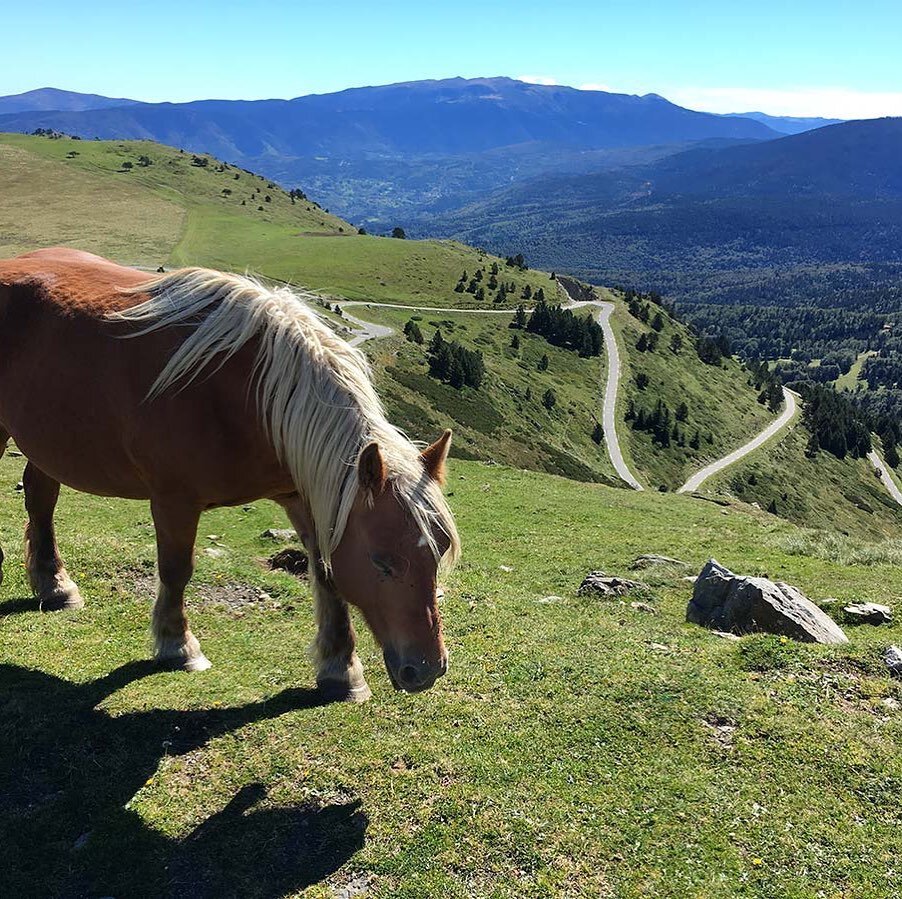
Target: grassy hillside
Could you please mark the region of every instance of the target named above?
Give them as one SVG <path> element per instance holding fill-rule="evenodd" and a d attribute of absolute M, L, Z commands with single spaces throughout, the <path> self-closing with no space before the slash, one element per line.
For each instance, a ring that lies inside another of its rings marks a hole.
<path fill-rule="evenodd" d="M 848 535 L 866 535 L 872 538 L 898 536 L 902 518 L 902 511 L 887 492 L 867 460 L 847 458 L 842 461 L 822 449 L 813 460 L 806 457 L 805 450 L 809 436 L 807 429 L 799 422 L 781 439 L 772 442 L 704 484 L 703 491 L 731 495 L 749 503 L 756 502 L 763 508 L 775 508 L 778 514 L 798 523 L 815 528 L 833 529 Z"/>
<path fill-rule="evenodd" d="M 358 235 L 355 227 L 306 200 L 295 200 L 267 179 L 217 161 L 146 141 L 86 141 L 6 134 L 0 136 L 0 190 L 5 201 L 0 209 L 0 256 L 10 256 L 28 249 L 61 243 L 107 255 L 126 263 L 144 266 L 196 264 L 235 270 L 247 270 L 322 291 L 359 299 L 444 306 L 461 305 L 491 305 L 494 294 L 479 302 L 469 293 L 456 294 L 453 289 L 464 270 L 471 276 L 497 262 L 506 282 L 514 281 L 515 289 L 507 305 L 513 305 L 525 285 L 548 288 L 548 274 L 507 268 L 499 258 L 451 241 L 411 241 Z M 195 165 L 195 159 L 208 159 L 208 165 Z M 151 164 L 142 167 L 139 158 L 149 159 Z"/>
<path fill-rule="evenodd" d="M 840 565 L 842 545 L 815 540 L 778 518 L 677 496 L 617 490 L 470 462 L 453 461 L 448 490 L 463 533 L 465 560 L 448 582 L 443 607 L 452 659 L 451 672 L 426 696 L 392 694 L 372 640 L 363 634 L 362 653 L 376 697 L 365 707 L 316 706 L 306 652 L 314 628 L 306 585 L 266 571 L 254 560 L 274 551 L 257 536 L 282 518 L 269 504 L 210 513 L 200 527 L 226 550 L 219 559 L 200 551 L 197 583 L 190 591 L 192 624 L 215 668 L 201 675 L 159 673 L 144 664 L 154 551 L 146 505 L 64 494 L 58 523 L 62 548 L 89 604 L 82 612 L 49 616 L 35 612 L 20 564 L 21 501 L 11 488 L 21 476 L 22 460 L 8 457 L 0 465 L 0 537 L 8 556 L 0 607 L 0 875 L 6 895 L 299 895 L 324 899 L 353 884 L 366 884 L 370 897 L 461 897 L 736 896 L 891 895 L 901 844 L 897 792 L 902 780 L 902 686 L 885 675 L 879 655 L 898 629 L 850 628 L 848 647 L 812 647 L 753 637 L 729 643 L 683 621 L 690 587 L 674 572 L 654 576 L 643 598 L 657 613 L 576 597 L 575 588 L 590 567 L 625 574 L 636 554 L 656 550 L 684 559 L 693 572 L 712 554 L 741 572 L 768 572 L 819 596 L 882 601 L 902 593 L 896 545 L 878 544 Z"/>
<path fill-rule="evenodd" d="M 681 486 L 692 473 L 740 446 L 762 429 L 775 417 L 757 400 L 758 392 L 748 383 L 749 377 L 737 359 L 724 359 L 720 365 L 707 365 L 700 360 L 694 346 L 694 337 L 685 327 L 652 303 L 652 315 L 660 311 L 664 322 L 655 351 L 640 352 L 637 347 L 640 338 L 655 333 L 653 328 L 630 315 L 619 294 L 605 291 L 602 298 L 615 300 L 612 324 L 621 347 L 622 365 L 622 387 L 619 397 L 620 416 L 618 430 L 624 450 L 654 488 L 663 485 L 672 490 Z M 683 402 L 688 410 L 684 421 L 673 420 L 681 433 L 684 446 L 674 440 L 666 449 L 654 443 L 651 433 L 636 428 L 624 419 L 630 400 L 636 410 L 652 411 L 660 399 L 674 415 Z M 648 377 L 648 385 L 640 389 L 636 379 L 641 373 Z M 682 341 L 680 350 L 670 349 L 674 334 Z M 700 436 L 698 449 L 690 445 L 696 433 Z"/>
<path fill-rule="evenodd" d="M 395 310 L 354 307 L 354 315 L 393 327 L 396 335 L 365 347 L 375 364 L 378 388 L 392 419 L 416 439 L 434 439 L 444 426 L 455 428 L 455 439 L 452 452 L 459 457 L 487 460 L 564 475 L 578 480 L 618 482 L 604 447 L 591 440 L 594 427 L 601 414 L 599 404 L 605 365 L 599 357 L 581 359 L 576 353 L 550 345 L 542 337 L 507 328 L 512 316 L 501 315 L 413 313 Z M 446 340 L 456 340 L 468 348 L 483 352 L 487 375 L 478 391 L 467 387 L 457 390 L 427 375 L 426 348 L 436 329 L 440 329 Z M 400 334 L 406 321 L 416 320 L 427 343 L 422 346 L 409 342 Z M 558 403 L 550 410 L 541 401 L 548 388 L 554 391 Z M 518 351 L 509 346 L 515 332 L 521 342 Z M 550 360 L 547 370 L 538 370 L 543 354 Z"/>

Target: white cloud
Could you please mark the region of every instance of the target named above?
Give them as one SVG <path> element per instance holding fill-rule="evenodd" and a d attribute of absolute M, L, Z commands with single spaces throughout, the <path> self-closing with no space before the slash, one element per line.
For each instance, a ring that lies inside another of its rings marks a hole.
<path fill-rule="evenodd" d="M 548 76 L 536 75 L 522 75 L 516 76 L 516 80 L 531 84 L 550 86 L 554 86 L 558 84 L 557 80 Z"/>
<path fill-rule="evenodd" d="M 759 111 L 774 115 L 810 117 L 815 116 L 845 119 L 875 118 L 885 116 L 902 116 L 902 92 L 872 92 L 843 88 L 806 88 L 766 89 L 731 87 L 715 88 L 693 87 L 662 89 L 661 93 L 673 102 L 688 108 L 719 113 Z"/>
<path fill-rule="evenodd" d="M 615 88 L 605 83 L 596 83 L 590 82 L 579 85 L 579 90 L 590 91 L 599 91 L 613 93 L 623 93 Z"/>

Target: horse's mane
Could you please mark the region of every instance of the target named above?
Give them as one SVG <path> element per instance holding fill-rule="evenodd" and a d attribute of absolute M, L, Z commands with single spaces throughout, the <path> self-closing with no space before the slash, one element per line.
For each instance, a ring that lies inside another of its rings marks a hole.
<path fill-rule="evenodd" d="M 324 565 L 329 568 L 332 552 L 340 541 L 359 488 L 357 460 L 363 447 L 377 441 L 396 495 L 405 503 L 437 558 L 441 555 L 433 531 L 437 526 L 452 541 L 443 561 L 452 566 L 461 548 L 454 521 L 439 484 L 426 473 L 416 446 L 388 421 L 372 383 L 366 356 L 331 331 L 304 302 L 314 299 L 311 294 L 297 293 L 286 287 L 272 289 L 251 278 L 199 268 L 187 268 L 156 277 L 125 292 L 148 297 L 136 306 L 113 314 L 110 318 L 144 327 L 129 335 L 136 337 L 177 324 L 191 328 L 150 389 L 149 400 L 180 383 L 185 387 L 206 371 L 213 373 L 248 342 L 256 338 L 260 343 L 251 383 L 256 389 L 258 405 L 276 451 L 291 473 L 296 487 L 309 504 Z"/>

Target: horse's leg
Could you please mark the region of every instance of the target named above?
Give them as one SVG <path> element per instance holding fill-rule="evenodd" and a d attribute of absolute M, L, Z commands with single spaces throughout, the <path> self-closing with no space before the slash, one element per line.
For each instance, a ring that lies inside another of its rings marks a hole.
<path fill-rule="evenodd" d="M 60 490 L 60 483 L 42 472 L 30 461 L 25 468 L 23 478 L 26 508 L 28 515 L 25 540 L 25 556 L 28 575 L 34 594 L 38 598 L 41 611 L 52 611 L 81 608 L 84 604 L 77 587 L 67 573 L 57 547 L 53 517 Z"/>
<path fill-rule="evenodd" d="M 4 428 L 0 427 L 0 460 L 5 453 L 10 435 Z M 4 556 L 2 548 L 0 546 L 0 585 L 2 585 L 3 579 L 3 568 Z"/>
<path fill-rule="evenodd" d="M 363 668 L 355 649 L 356 638 L 347 603 L 340 597 L 319 560 L 312 529 L 299 499 L 295 498 L 282 504 L 307 550 L 310 561 L 308 570 L 313 594 L 318 631 L 312 647 L 312 652 L 317 671 L 316 679 L 319 689 L 328 696 L 355 702 L 364 702 L 372 696 L 364 677 Z"/>
<path fill-rule="evenodd" d="M 155 500 L 150 504 L 156 532 L 159 578 L 158 592 L 152 615 L 152 628 L 155 645 L 155 659 L 168 667 L 190 671 L 204 670 L 212 666 L 202 652 L 198 641 L 190 631 L 184 609 L 184 591 L 193 573 L 194 563 L 194 547 L 200 512 L 195 508 L 171 500 Z"/>

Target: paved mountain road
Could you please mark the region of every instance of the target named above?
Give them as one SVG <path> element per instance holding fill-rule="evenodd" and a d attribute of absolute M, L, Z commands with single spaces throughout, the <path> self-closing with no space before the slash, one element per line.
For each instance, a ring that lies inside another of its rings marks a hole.
<path fill-rule="evenodd" d="M 603 330 L 605 348 L 608 360 L 608 370 L 602 404 L 602 426 L 608 455 L 617 474 L 622 480 L 635 490 L 644 490 L 643 486 L 630 470 L 623 456 L 616 431 L 616 403 L 620 372 L 620 358 L 615 336 L 609 320 L 614 308 L 613 303 L 601 301 L 586 301 L 576 302 L 572 300 L 565 306 L 572 309 L 592 306 L 598 310 L 597 319 Z M 368 340 L 381 338 L 391 334 L 393 329 L 365 321 L 345 311 L 350 307 L 388 308 L 423 312 L 489 314 L 510 316 L 513 312 L 509 309 L 451 309 L 394 304 L 379 304 L 362 301 L 347 301 L 339 304 L 345 315 L 359 330 L 351 340 L 352 345 L 358 346 Z"/>
<path fill-rule="evenodd" d="M 783 386 L 785 408 L 781 415 L 750 441 L 731 453 L 710 464 L 689 478 L 685 484 L 679 488 L 678 493 L 696 492 L 702 483 L 710 477 L 738 461 L 764 444 L 769 439 L 783 429 L 796 415 L 798 408 L 795 394 Z"/>

